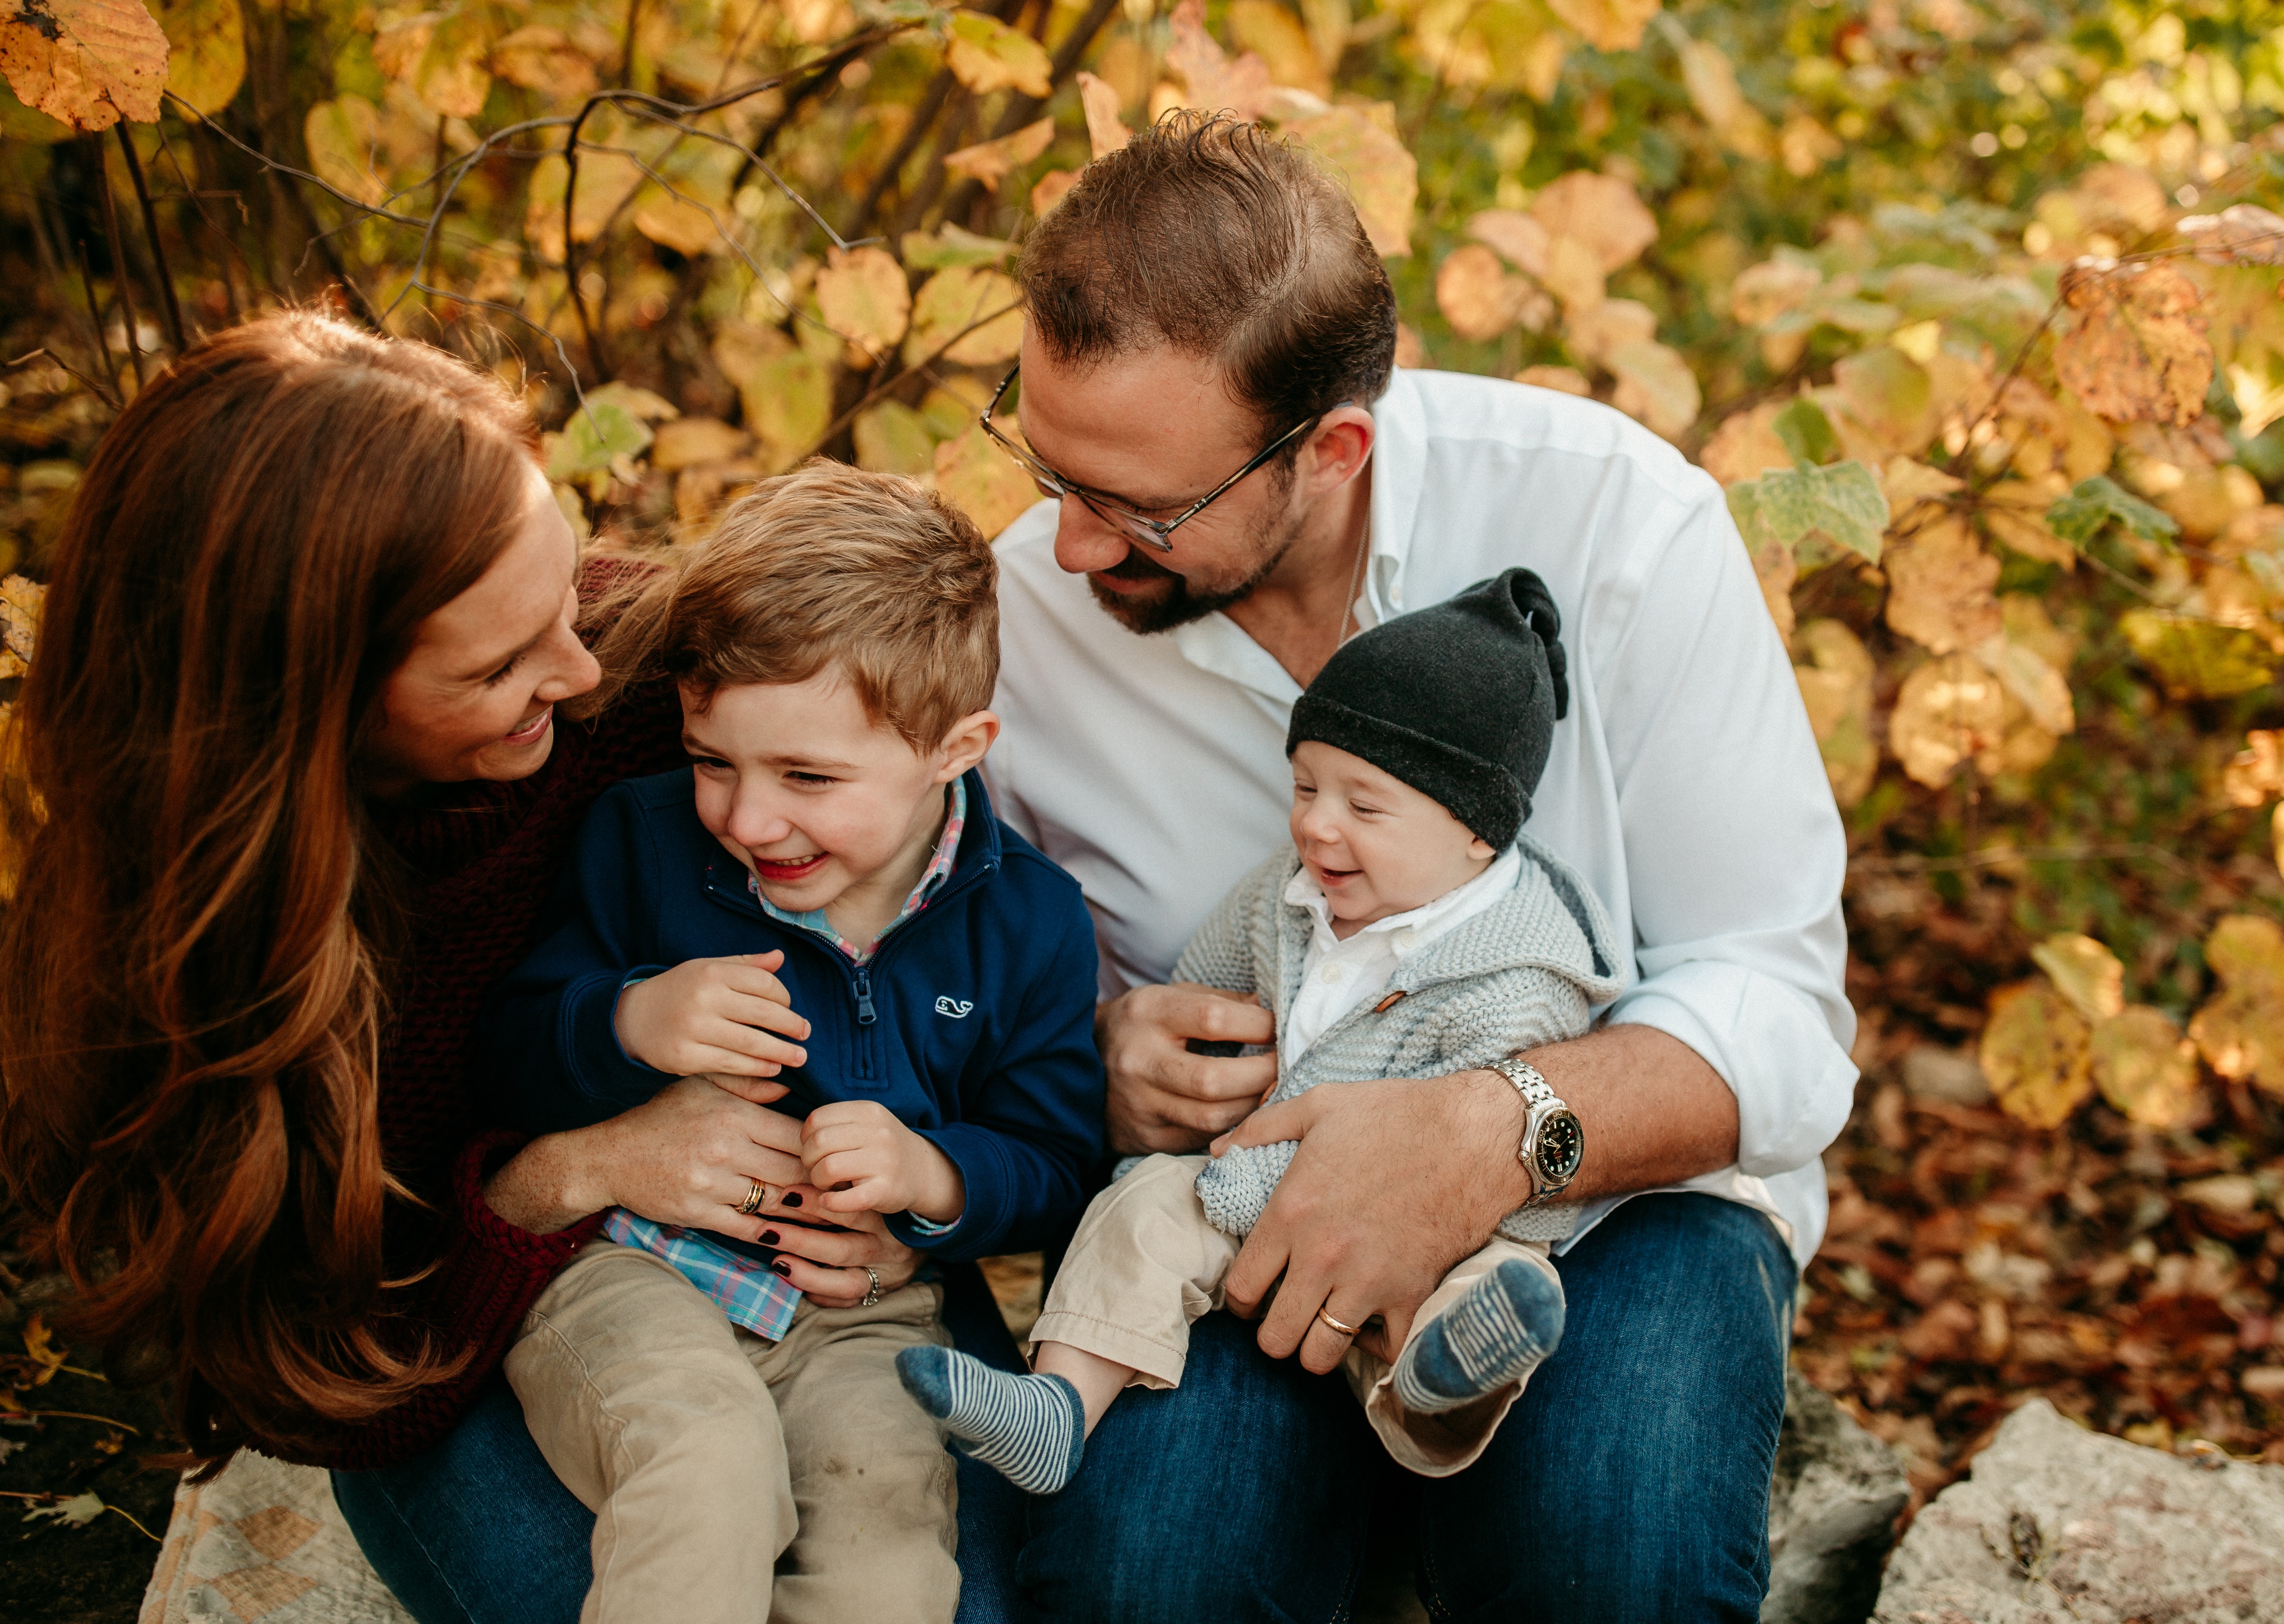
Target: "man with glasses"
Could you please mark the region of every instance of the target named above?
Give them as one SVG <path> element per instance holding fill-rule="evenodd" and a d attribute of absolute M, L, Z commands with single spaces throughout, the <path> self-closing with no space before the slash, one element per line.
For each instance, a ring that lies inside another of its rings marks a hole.
<path fill-rule="evenodd" d="M 1349 1328 L 1390 1357 L 1420 1301 L 1507 1213 L 1536 1198 L 1576 1203 L 1577 1235 L 1557 1252 L 1569 1301 L 1567 1333 L 1480 1463 L 1449 1480 L 1382 1482 L 1381 1513 L 1412 1517 L 1421 1595 L 1439 1619 L 1752 1620 L 1766 1582 L 1765 1513 L 1797 1269 L 1819 1242 L 1826 1212 L 1819 1155 L 1850 1111 L 1853 1019 L 1842 990 L 1842 835 L 1788 664 L 1717 486 L 1654 436 L 1603 406 L 1494 380 L 1391 371 L 1396 321 L 1390 287 L 1343 194 L 1302 157 L 1247 124 L 1177 114 L 1091 166 L 1025 245 L 1023 350 L 984 423 L 1049 497 L 1003 536 L 1003 741 L 989 772 L 1002 813 L 1081 880 L 1099 925 L 1110 1142 L 1118 1152 L 1195 1151 L 1236 1127 L 1239 1144 L 1299 1139 L 1295 1159 L 1228 1279 L 1228 1306 L 1193 1324 L 1183 1386 L 1122 1398 L 1088 1444 L 1088 1471 L 1062 1495 L 1035 1503 L 1012 1575 L 970 1526 L 971 1617 L 1010 1582 L 1030 1613 L 1064 1619 L 1334 1619 L 1350 1604 L 1380 1453 L 1337 1376 Z M 1202 988 L 1163 986 L 1182 946 L 1233 881 L 1287 838 L 1285 731 L 1293 700 L 1346 636 L 1518 564 L 1545 578 L 1562 617 L 1572 698 L 1528 827 L 1584 872 L 1634 942 L 1624 989 L 1595 1033 L 1475 1073 L 1324 1088 L 1249 1116 L 1276 1070 L 1268 1013 Z"/>

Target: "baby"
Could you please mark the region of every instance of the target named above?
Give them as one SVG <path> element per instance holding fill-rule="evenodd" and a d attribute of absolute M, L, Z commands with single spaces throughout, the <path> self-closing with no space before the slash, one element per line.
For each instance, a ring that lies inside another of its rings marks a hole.
<path fill-rule="evenodd" d="M 1361 635 L 1339 650 L 1295 706 L 1289 730 L 1293 844 L 1240 882 L 1186 948 L 1173 978 L 1259 995 L 1277 1017 L 1279 1080 L 1263 1103 L 1287 1099 L 1320 1083 L 1451 1074 L 1586 1032 L 1592 1007 L 1619 991 L 1617 949 L 1600 902 L 1571 868 L 1520 832 L 1568 699 L 1557 615 L 1537 576 L 1517 569 Z M 1032 1494 L 1058 1492 L 1079 1465 L 1085 1441 L 1124 1386 L 1177 1386 L 1192 1320 L 1221 1303 L 1225 1275 L 1297 1146 L 1290 1142 L 1207 1156 L 1149 1156 L 1089 1206 L 1034 1331 L 1036 1374 L 1009 1375 L 942 1347 L 911 1347 L 896 1355 L 901 1379 L 962 1448 Z M 1393 1367 L 1351 1346 L 1342 1369 L 1393 1458 L 1424 1476 L 1451 1475 L 1477 1459 L 1531 1372 L 1560 1343 L 1565 1307 L 1547 1245 L 1571 1232 L 1575 1209 L 1533 1204 L 1510 1215 L 1486 1245 L 1457 1266 L 1422 1306 Z M 1461 713 L 1442 701 L 1458 671 L 1478 699 Z"/>

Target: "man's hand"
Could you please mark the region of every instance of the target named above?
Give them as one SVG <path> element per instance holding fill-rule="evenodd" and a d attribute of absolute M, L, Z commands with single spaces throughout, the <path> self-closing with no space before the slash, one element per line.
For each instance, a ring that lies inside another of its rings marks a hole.
<path fill-rule="evenodd" d="M 803 1123 L 801 1154 L 810 1183 L 824 1191 L 820 1203 L 828 1212 L 909 1212 L 933 1223 L 950 1223 L 965 1211 L 964 1181 L 956 1166 L 933 1143 L 906 1126 L 876 1101 L 840 1101 L 817 1107 Z"/>
<path fill-rule="evenodd" d="M 1274 1358 L 1300 1351 L 1302 1366 L 1320 1374 L 1337 1366 L 1349 1342 L 1316 1317 L 1320 1308 L 1350 1326 L 1379 1318 L 1357 1341 L 1389 1362 L 1405 1341 L 1414 1313 L 1453 1265 L 1482 1245 L 1501 1218 L 1529 1198 L 1529 1183 L 1514 1155 L 1524 1116 L 1518 1095 L 1495 1074 L 1466 1073 L 1437 1079 L 1373 1081 L 1321 1087 L 1257 1112 L 1213 1144 L 1213 1151 L 1298 1139 L 1300 1147 L 1227 1277 L 1224 1298 L 1240 1316 L 1253 1317 L 1273 1286 L 1277 1294 L 1260 1326 L 1259 1345 Z"/>
<path fill-rule="evenodd" d="M 810 1024 L 791 1009 L 789 993 L 772 972 L 785 962 L 782 951 L 689 961 L 625 989 L 617 1000 L 614 1029 L 628 1055 L 661 1071 L 681 1076 L 705 1074 L 766 1078 L 807 1061 L 800 1042 L 810 1035 Z"/>
<path fill-rule="evenodd" d="M 1275 1019 L 1249 996 L 1194 984 L 1137 988 L 1099 1006 L 1095 1029 L 1107 1078 L 1107 1136 L 1110 1149 L 1123 1154 L 1193 1152 L 1242 1120 L 1276 1083 L 1277 1060 L 1274 1055 L 1224 1058 L 1193 1054 L 1186 1045 L 1191 1039 L 1263 1046 L 1275 1042 Z"/>

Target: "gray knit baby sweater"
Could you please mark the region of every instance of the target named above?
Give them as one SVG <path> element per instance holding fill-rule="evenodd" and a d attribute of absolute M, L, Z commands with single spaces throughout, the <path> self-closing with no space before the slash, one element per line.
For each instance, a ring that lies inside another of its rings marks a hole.
<path fill-rule="evenodd" d="M 1400 964 L 1382 996 L 1361 1005 L 1329 1027 L 1294 1065 L 1284 1068 L 1266 1104 L 1291 1098 L 1321 1083 L 1444 1075 L 1586 1032 L 1592 1006 L 1614 997 L 1623 984 L 1614 933 L 1599 899 L 1573 869 L 1525 833 L 1517 839 L 1524 860 L 1514 891 Z M 1288 848 L 1261 864 L 1236 886 L 1185 948 L 1172 979 L 1261 995 L 1282 1025 L 1297 995 L 1314 922 L 1309 910 L 1283 900 L 1301 859 Z M 1232 1150 L 1201 1171 L 1196 1187 L 1210 1222 L 1232 1237 L 1248 1234 L 1298 1146 L 1290 1141 Z M 1576 1227 L 1576 1206 L 1555 1203 L 1508 1214 L 1498 1230 L 1512 1240 L 1557 1240 Z"/>

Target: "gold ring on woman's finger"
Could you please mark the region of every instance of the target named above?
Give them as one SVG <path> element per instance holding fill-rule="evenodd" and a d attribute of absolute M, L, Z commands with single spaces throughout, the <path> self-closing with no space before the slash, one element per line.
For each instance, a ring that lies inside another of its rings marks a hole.
<path fill-rule="evenodd" d="M 1320 1307 L 1317 1313 L 1316 1318 L 1334 1332 L 1345 1338 L 1352 1339 L 1357 1335 L 1362 1327 L 1347 1324 L 1332 1315 L 1326 1307 Z"/>
<path fill-rule="evenodd" d="M 858 1265 L 868 1277 L 869 1289 L 860 1303 L 859 1307 L 869 1308 L 876 1305 L 881 1299 L 881 1284 L 880 1277 L 872 1266 Z"/>
<path fill-rule="evenodd" d="M 769 1198 L 769 1187 L 765 1183 L 756 1180 L 749 1180 L 750 1189 L 746 1197 L 737 1208 L 740 1214 L 750 1217 L 757 1215 L 767 1204 Z"/>

